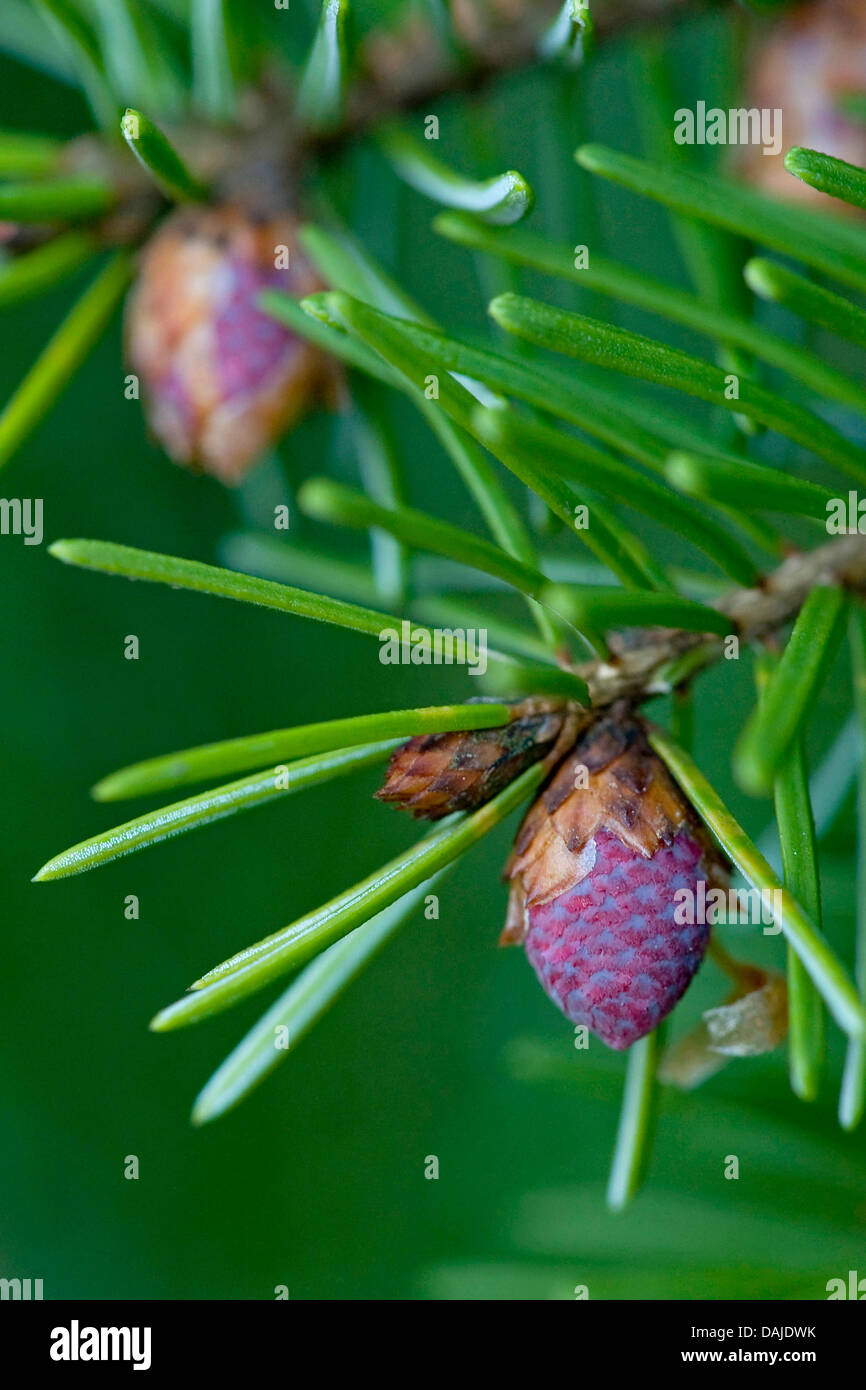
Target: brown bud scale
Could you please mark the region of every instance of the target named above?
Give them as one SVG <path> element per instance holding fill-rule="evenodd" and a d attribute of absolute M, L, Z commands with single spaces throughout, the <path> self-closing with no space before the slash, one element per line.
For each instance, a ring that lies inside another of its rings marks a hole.
<path fill-rule="evenodd" d="M 454 811 L 472 811 L 494 797 L 531 765 L 546 759 L 551 767 L 567 750 L 577 733 L 578 717 L 575 708 L 560 700 L 531 698 L 512 706 L 513 720 L 500 728 L 431 734 L 412 738 L 393 753 L 384 785 L 376 795 L 381 800 L 395 804 L 418 818 L 437 820 Z"/>

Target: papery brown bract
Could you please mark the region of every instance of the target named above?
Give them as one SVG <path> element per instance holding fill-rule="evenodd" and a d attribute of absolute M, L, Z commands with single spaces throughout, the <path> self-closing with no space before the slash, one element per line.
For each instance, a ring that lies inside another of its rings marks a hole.
<path fill-rule="evenodd" d="M 785 977 L 775 972 L 755 970 L 753 988 L 740 987 L 722 1004 L 704 1012 L 703 1019 L 707 1026 L 710 1047 L 719 1054 L 737 1057 L 757 1056 L 772 1050 L 784 1040 L 788 1027 L 788 991 Z"/>
<path fill-rule="evenodd" d="M 226 204 L 214 207 L 187 207 L 169 216 L 146 245 L 126 312 L 126 343 L 130 368 L 140 377 L 147 418 L 155 435 L 173 460 L 202 469 L 229 484 L 237 483 L 259 456 L 318 398 L 333 392 L 339 374 L 333 361 L 258 308 L 256 298 L 264 289 L 277 289 L 299 298 L 323 287 L 299 247 L 293 215 L 256 216 L 240 205 Z"/>
<path fill-rule="evenodd" d="M 788 1030 L 788 991 L 784 975 L 734 961 L 736 968 L 736 986 L 722 1004 L 704 1011 L 700 1023 L 665 1050 L 658 1069 L 659 1080 L 687 1091 L 694 1089 L 720 1070 L 734 1057 L 753 1057 L 772 1051 L 784 1041 Z"/>

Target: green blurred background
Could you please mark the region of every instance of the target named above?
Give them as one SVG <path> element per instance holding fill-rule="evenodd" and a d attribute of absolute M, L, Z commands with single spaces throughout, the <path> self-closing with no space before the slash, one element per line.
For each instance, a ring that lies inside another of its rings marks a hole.
<path fill-rule="evenodd" d="M 543 996 L 520 953 L 495 949 L 506 898 L 499 877 L 511 827 L 486 841 L 442 886 L 439 922 L 417 917 L 274 1075 L 234 1113 L 198 1132 L 187 1121 L 194 1094 L 264 1006 L 262 998 L 193 1030 L 156 1038 L 146 1021 L 208 966 L 313 907 L 413 840 L 413 826 L 370 800 L 374 775 L 314 791 L 64 882 L 32 886 L 30 876 L 48 856 L 121 817 L 88 801 L 88 786 L 113 767 L 162 750 L 272 727 L 476 693 L 450 673 L 382 667 L 370 640 L 283 616 L 66 569 L 13 536 L 0 539 L 3 818 L 0 1048 L 0 1275 L 43 1278 L 46 1298 L 271 1298 L 278 1284 L 300 1299 L 567 1298 L 583 1283 L 593 1298 L 822 1298 L 827 1280 L 866 1266 L 863 1136 L 842 1136 L 833 1118 L 841 1047 L 835 1034 L 822 1101 L 808 1108 L 790 1096 L 784 1053 L 731 1066 L 691 1097 L 665 1093 L 648 1185 L 626 1214 L 606 1213 L 603 1189 L 616 1126 L 623 1058 L 573 1051 L 571 1030 Z M 312 471 L 356 476 L 345 429 L 331 417 L 313 416 L 282 446 L 282 461 L 234 496 L 171 465 L 148 440 L 139 406 L 124 399 L 118 322 L 51 415 L 3 476 L 3 495 L 44 497 L 46 540 L 83 534 L 214 561 L 224 537 Z M 611 191 L 593 209 L 569 153 L 582 135 L 640 150 L 633 44 L 621 39 L 607 45 L 570 98 L 547 73 L 510 77 L 473 107 L 441 101 L 442 147 L 471 172 L 517 166 L 540 192 L 532 226 L 581 242 L 597 216 L 608 248 L 631 263 L 685 282 L 661 211 Z M 483 299 L 499 285 L 479 278 L 472 257 L 431 235 L 431 205 L 402 190 L 366 147 L 335 162 L 326 173 L 330 195 L 373 252 L 445 323 L 483 328 Z M 731 791 L 727 755 L 752 693 L 746 660 L 704 677 L 696 710 L 698 759 L 755 834 L 769 810 Z M 73 91 L 5 58 L 0 64 L 1 124 L 63 132 L 87 128 L 87 113 Z M 479 530 L 437 444 L 402 402 L 393 408 L 416 502 Z M 715 14 L 684 22 L 667 38 L 685 102 L 725 89 L 728 23 Z M 0 399 L 13 388 L 79 287 L 69 284 L 37 303 L 5 311 Z M 830 938 L 850 962 L 854 902 L 850 801 L 822 846 Z M 814 751 L 836 732 L 850 697 L 843 663 L 826 691 Z M 679 1031 L 726 991 L 720 976 L 707 966 L 676 1016 Z M 782 961 L 778 939 L 743 946 L 752 959 Z M 577 305 L 577 295 L 528 276 L 520 285 Z M 358 538 L 295 530 L 358 556 Z M 623 324 L 659 333 L 658 322 L 604 305 Z M 140 661 L 123 660 L 124 637 L 140 637 Z M 141 920 L 125 921 L 124 898 L 139 895 Z M 704 352 L 702 341 L 665 329 L 670 341 Z M 722 1176 L 729 1154 L 740 1157 L 739 1181 Z M 439 1181 L 425 1180 L 425 1156 L 439 1157 Z M 140 1179 L 124 1179 L 126 1155 L 140 1159 Z M 490 151 L 472 137 L 482 121 Z M 665 537 L 665 555 L 685 554 Z"/>

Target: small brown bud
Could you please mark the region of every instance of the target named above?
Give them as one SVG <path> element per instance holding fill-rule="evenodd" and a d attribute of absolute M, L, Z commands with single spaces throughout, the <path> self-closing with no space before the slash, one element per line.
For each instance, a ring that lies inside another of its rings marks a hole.
<path fill-rule="evenodd" d="M 552 765 L 565 753 L 576 735 L 579 717 L 576 708 L 560 700 L 532 698 L 513 705 L 511 722 L 498 728 L 432 734 L 413 738 L 393 752 L 383 787 L 376 794 L 379 800 L 391 802 L 418 818 L 437 820 L 452 812 L 472 810 L 487 802 L 530 766 L 545 759 Z"/>

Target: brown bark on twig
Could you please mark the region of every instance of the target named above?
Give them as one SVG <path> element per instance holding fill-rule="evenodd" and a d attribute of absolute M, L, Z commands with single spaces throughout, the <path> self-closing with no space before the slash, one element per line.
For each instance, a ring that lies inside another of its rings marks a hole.
<path fill-rule="evenodd" d="M 755 589 L 735 589 L 711 606 L 731 617 L 731 631 L 743 641 L 753 642 L 771 637 L 795 617 L 812 588 L 820 584 L 838 585 L 866 597 L 866 535 L 843 535 L 811 551 L 791 555 Z M 605 706 L 622 697 L 635 701 L 669 690 L 671 685 L 663 671 L 679 658 L 693 653 L 696 670 L 721 658 L 725 640 L 716 636 L 672 630 L 639 633 L 634 644 L 620 637 L 612 642 L 618 649 L 610 661 L 597 660 L 574 668 L 587 681 L 594 706 Z"/>

